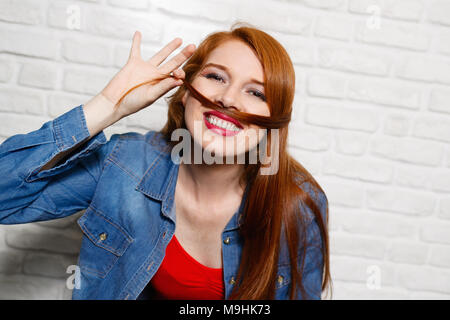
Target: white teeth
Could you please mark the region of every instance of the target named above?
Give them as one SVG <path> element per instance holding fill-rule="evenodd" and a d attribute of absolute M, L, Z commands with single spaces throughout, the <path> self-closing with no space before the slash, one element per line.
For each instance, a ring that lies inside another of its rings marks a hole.
<path fill-rule="evenodd" d="M 230 122 L 218 118 L 214 116 L 209 116 L 205 118 L 207 119 L 206 120 L 214 125 L 222 128 L 228 130 L 234 131 L 238 131 L 240 130 L 237 126 Z"/>

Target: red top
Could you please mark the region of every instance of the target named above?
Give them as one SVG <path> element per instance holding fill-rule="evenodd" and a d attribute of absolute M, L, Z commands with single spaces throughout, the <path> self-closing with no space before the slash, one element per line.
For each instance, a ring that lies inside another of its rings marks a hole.
<path fill-rule="evenodd" d="M 222 272 L 222 268 L 212 268 L 205 266 L 197 261 L 186 252 L 174 235 L 167 247 L 165 256 L 161 265 L 149 283 L 153 289 L 154 294 L 153 299 L 168 299 L 172 300 L 181 299 L 189 299 L 196 300 L 200 299 L 207 300 L 217 300 L 224 299 L 224 288 Z"/>

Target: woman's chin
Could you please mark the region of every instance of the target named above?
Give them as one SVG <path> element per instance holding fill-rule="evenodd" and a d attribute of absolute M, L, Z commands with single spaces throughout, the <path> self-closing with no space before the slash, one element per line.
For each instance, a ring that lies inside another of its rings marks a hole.
<path fill-rule="evenodd" d="M 237 152 L 232 149 L 224 149 L 210 144 L 209 146 L 203 148 L 202 152 L 203 156 L 203 161 L 210 164 L 214 162 L 214 163 L 227 164 L 244 164 L 250 160 L 247 158 L 255 159 L 250 163 L 256 163 L 256 157 L 257 159 L 256 150 L 258 149 L 250 149 L 256 153 L 251 155 L 250 154 L 246 156 L 248 150 L 247 150 L 241 146 L 241 147 L 237 149 Z"/>
<path fill-rule="evenodd" d="M 233 158 L 237 156 L 237 154 L 232 150 L 227 150 L 219 147 L 215 147 L 210 145 L 209 146 L 203 149 L 203 156 L 204 158 L 209 157 L 217 158 L 218 159 Z"/>

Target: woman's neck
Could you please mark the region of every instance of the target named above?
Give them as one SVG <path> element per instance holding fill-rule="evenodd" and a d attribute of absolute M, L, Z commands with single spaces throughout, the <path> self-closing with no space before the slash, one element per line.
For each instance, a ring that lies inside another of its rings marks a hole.
<path fill-rule="evenodd" d="M 244 190 L 239 183 L 239 179 L 245 167 L 241 164 L 187 164 L 181 163 L 179 169 L 179 175 L 178 179 L 181 179 L 184 190 L 188 190 L 193 200 L 197 203 L 219 203 L 225 199 L 229 195 L 237 194 L 242 195 Z"/>

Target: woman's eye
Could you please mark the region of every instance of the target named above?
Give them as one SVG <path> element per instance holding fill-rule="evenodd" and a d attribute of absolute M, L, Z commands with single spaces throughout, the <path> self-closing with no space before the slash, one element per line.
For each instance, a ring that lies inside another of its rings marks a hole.
<path fill-rule="evenodd" d="M 208 73 L 205 77 L 208 79 L 212 78 L 218 81 L 223 81 L 223 78 L 219 75 L 215 73 Z"/>
<path fill-rule="evenodd" d="M 266 97 L 260 92 L 256 90 L 253 90 L 249 92 L 255 93 L 253 95 L 259 98 L 263 101 L 266 101 Z"/>
<path fill-rule="evenodd" d="M 208 79 L 212 79 L 211 78 L 217 81 L 224 82 L 224 79 L 219 75 L 215 73 L 209 73 L 204 76 Z M 250 91 L 254 96 L 259 98 L 263 101 L 265 102 L 266 100 L 266 98 L 264 94 L 259 91 L 255 90 L 250 90 Z"/>

